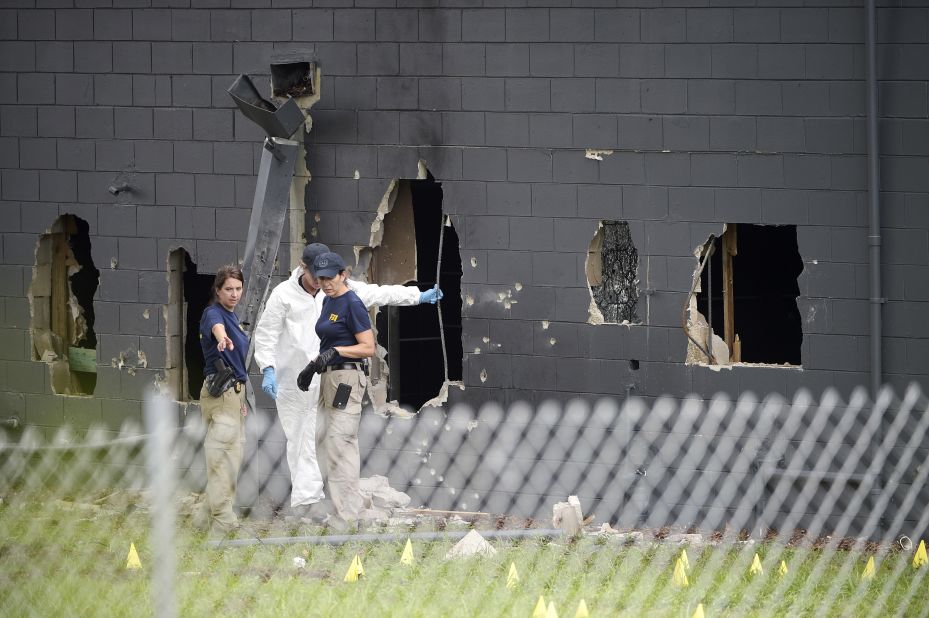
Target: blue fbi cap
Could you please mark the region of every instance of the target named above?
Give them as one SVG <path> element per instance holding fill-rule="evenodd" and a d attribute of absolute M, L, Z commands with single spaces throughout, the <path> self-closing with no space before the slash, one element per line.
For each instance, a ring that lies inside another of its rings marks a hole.
<path fill-rule="evenodd" d="M 315 258 L 312 268 L 314 276 L 330 278 L 334 277 L 340 272 L 346 269 L 345 263 L 339 254 L 332 252 L 327 252 L 319 255 Z"/>

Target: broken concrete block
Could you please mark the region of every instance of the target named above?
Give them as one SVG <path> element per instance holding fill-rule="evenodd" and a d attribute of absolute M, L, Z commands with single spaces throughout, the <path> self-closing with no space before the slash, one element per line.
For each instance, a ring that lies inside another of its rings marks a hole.
<path fill-rule="evenodd" d="M 569 496 L 568 501 L 564 502 L 556 503 L 553 508 L 553 526 L 560 528 L 566 536 L 573 537 L 581 532 L 584 520 L 583 514 L 579 500 L 577 496 Z"/>
<path fill-rule="evenodd" d="M 674 534 L 667 536 L 666 541 L 670 543 L 696 545 L 703 545 L 703 536 L 700 534 Z"/>
<path fill-rule="evenodd" d="M 603 539 L 606 539 L 612 542 L 625 543 L 632 543 L 640 541 L 644 538 L 644 534 L 640 531 L 622 532 L 611 527 L 609 523 L 603 523 L 600 528 L 591 534 Z"/>
<path fill-rule="evenodd" d="M 406 494 L 390 487 L 388 479 L 382 476 L 375 475 L 371 477 L 360 479 L 359 484 L 359 490 L 362 495 L 366 508 L 392 509 L 406 507 L 412 499 Z"/>
<path fill-rule="evenodd" d="M 472 530 L 453 547 L 447 552 L 445 558 L 448 559 L 468 557 L 476 555 L 496 555 L 496 551 L 476 530 Z"/>

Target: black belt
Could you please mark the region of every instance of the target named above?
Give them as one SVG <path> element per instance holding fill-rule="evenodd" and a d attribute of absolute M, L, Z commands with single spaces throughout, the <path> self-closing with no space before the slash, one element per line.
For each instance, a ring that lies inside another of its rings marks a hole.
<path fill-rule="evenodd" d="M 363 368 L 361 363 L 348 362 L 350 363 L 344 363 L 332 365 L 328 365 L 324 368 L 324 372 L 328 371 L 341 370 L 362 370 Z"/>

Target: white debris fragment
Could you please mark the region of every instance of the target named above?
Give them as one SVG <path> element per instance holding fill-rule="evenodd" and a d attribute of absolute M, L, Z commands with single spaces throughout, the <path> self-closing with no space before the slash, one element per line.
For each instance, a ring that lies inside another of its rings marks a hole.
<path fill-rule="evenodd" d="M 305 558 L 296 555 L 293 559 L 293 566 L 297 569 L 301 569 L 306 567 L 306 562 Z"/>
<path fill-rule="evenodd" d="M 470 263 L 472 268 L 476 268 L 477 266 L 477 261 L 476 257 L 471 256 Z"/>
<path fill-rule="evenodd" d="M 515 290 L 517 291 L 521 291 L 522 287 L 523 287 L 521 283 L 520 282 L 516 282 L 514 285 Z"/>
<path fill-rule="evenodd" d="M 445 559 L 463 558 L 478 555 L 485 555 L 490 556 L 496 554 L 496 550 L 475 530 L 472 530 L 446 553 Z"/>
<path fill-rule="evenodd" d="M 562 502 L 556 503 L 553 507 L 553 526 L 561 529 L 566 536 L 574 536 L 581 532 L 584 519 L 583 514 L 579 500 L 576 495 L 569 496 L 568 502 Z"/>
<path fill-rule="evenodd" d="M 374 475 L 368 478 L 362 478 L 359 482 L 359 490 L 364 500 L 366 509 L 374 507 L 387 509 L 400 508 L 404 508 L 409 504 L 411 499 L 409 495 L 394 489 L 389 486 L 389 481 L 385 476 Z"/>
<path fill-rule="evenodd" d="M 550 338 L 549 343 L 553 346 L 556 344 L 557 340 L 557 339 L 553 337 L 554 338 Z"/>
<path fill-rule="evenodd" d="M 549 328 L 550 324 L 550 322 L 546 320 L 544 320 L 541 322 L 543 330 L 547 330 Z"/>
<path fill-rule="evenodd" d="M 485 335 L 482 339 L 485 344 L 489 343 L 490 342 L 490 338 L 486 336 Z"/>
<path fill-rule="evenodd" d="M 360 174 L 359 170 L 356 169 L 354 172 L 353 177 L 354 180 L 359 180 L 360 178 Z"/>
<path fill-rule="evenodd" d="M 480 379 L 482 383 L 486 382 L 488 375 L 486 369 L 482 369 L 480 373 Z"/>
<path fill-rule="evenodd" d="M 605 150 L 591 149 L 587 148 L 585 154 L 585 158 L 593 160 L 602 161 L 604 156 L 608 156 L 613 154 L 613 150 Z"/>

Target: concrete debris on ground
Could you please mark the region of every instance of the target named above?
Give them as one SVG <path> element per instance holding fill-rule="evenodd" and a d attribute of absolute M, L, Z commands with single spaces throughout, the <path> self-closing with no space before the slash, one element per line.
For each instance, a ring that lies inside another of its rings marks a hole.
<path fill-rule="evenodd" d="M 581 533 L 584 523 L 584 517 L 578 497 L 574 495 L 569 497 L 567 502 L 562 502 L 556 503 L 553 507 L 553 527 L 560 528 L 566 536 L 572 537 Z"/>
<path fill-rule="evenodd" d="M 666 542 L 683 545 L 687 544 L 697 546 L 704 544 L 703 534 L 673 534 L 666 537 Z"/>
<path fill-rule="evenodd" d="M 359 482 L 359 489 L 364 501 L 365 509 L 377 509 L 390 510 L 398 508 L 405 508 L 411 501 L 410 496 L 390 487 L 388 479 L 384 476 L 374 475 L 368 478 L 362 478 Z"/>
<path fill-rule="evenodd" d="M 446 553 L 445 559 L 463 558 L 478 555 L 496 555 L 496 551 L 476 530 L 472 530 Z"/>
<path fill-rule="evenodd" d="M 585 531 L 585 535 L 596 536 L 599 538 L 604 538 L 613 542 L 626 543 L 632 543 L 641 541 L 645 535 L 640 531 L 622 532 L 613 528 L 609 523 L 603 523 L 599 528 L 591 531 Z"/>

